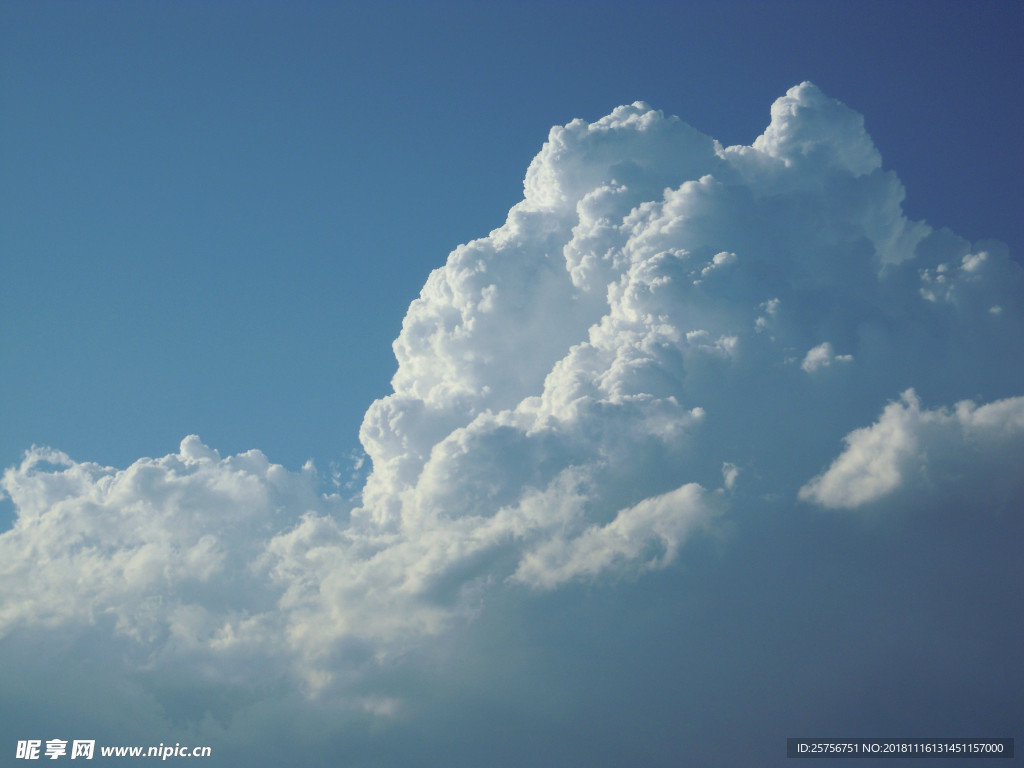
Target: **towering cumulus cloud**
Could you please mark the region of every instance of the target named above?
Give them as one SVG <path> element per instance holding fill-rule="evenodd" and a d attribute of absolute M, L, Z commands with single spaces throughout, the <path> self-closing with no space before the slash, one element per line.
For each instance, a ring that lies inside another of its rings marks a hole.
<path fill-rule="evenodd" d="M 373 469 L 355 503 L 324 495 L 312 465 L 293 474 L 255 452 L 224 458 L 192 436 L 173 454 L 115 471 L 39 448 L 4 474 L 3 488 L 17 506 L 17 524 L 0 538 L 0 632 L 92 627 L 121 637 L 147 665 L 192 664 L 206 674 L 227 675 L 244 663 L 297 675 L 314 690 L 343 686 L 347 671 L 441 632 L 472 614 L 498 590 L 545 591 L 662 568 L 683 556 L 691 538 L 800 505 L 895 515 L 955 498 L 988 510 L 1020 509 L 1024 498 L 1018 470 L 1024 439 L 1023 272 L 997 243 L 975 245 L 902 215 L 903 187 L 882 162 L 858 114 L 804 82 L 774 103 L 768 128 L 749 146 L 726 146 L 642 103 L 619 107 L 601 120 L 555 127 L 526 173 L 524 198 L 491 234 L 458 247 L 431 276 L 409 309 L 394 348 L 398 363 L 391 393 L 369 407 L 359 435 Z"/>

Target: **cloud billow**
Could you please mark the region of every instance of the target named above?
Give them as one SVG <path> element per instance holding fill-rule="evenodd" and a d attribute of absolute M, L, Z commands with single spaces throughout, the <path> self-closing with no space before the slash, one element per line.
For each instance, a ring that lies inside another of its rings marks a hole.
<path fill-rule="evenodd" d="M 34 449 L 2 479 L 19 518 L 0 539 L 0 632 L 112 622 L 109 630 L 146 648 L 154 665 L 173 658 L 230 669 L 233 657 L 265 658 L 319 690 L 344 681 L 351 658 L 383 658 L 472 614 L 498 589 L 554 590 L 567 584 L 617 578 L 669 565 L 692 537 L 781 504 L 898 513 L 915 499 L 937 499 L 932 468 L 944 467 L 943 492 L 999 509 L 1023 499 L 1008 456 L 1020 451 L 1024 356 L 1021 270 L 998 243 L 975 244 L 902 215 L 903 185 L 882 163 L 859 115 L 805 82 L 774 103 L 769 128 L 749 146 L 726 146 L 638 101 L 590 124 L 579 119 L 554 129 L 526 173 L 524 198 L 499 228 L 454 250 L 411 305 L 394 348 L 398 363 L 391 393 L 368 409 L 359 435 L 373 468 L 355 503 L 323 495 L 313 466 L 291 473 L 255 451 L 226 459 L 190 436 L 176 453 L 119 470 L 74 461 L 50 449 Z"/>

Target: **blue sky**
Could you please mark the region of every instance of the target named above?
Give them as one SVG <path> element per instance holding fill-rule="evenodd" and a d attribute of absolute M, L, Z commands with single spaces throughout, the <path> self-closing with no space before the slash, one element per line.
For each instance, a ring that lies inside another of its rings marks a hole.
<path fill-rule="evenodd" d="M 907 185 L 907 215 L 948 227 L 969 239 L 999 237 L 1018 255 L 1024 235 L 1012 200 L 1024 166 L 1018 139 L 1022 107 L 1012 95 L 1020 68 L 1018 8 L 1012 3 L 869 3 L 828 3 L 596 4 L 592 6 L 389 3 L 374 11 L 326 3 L 180 4 L 173 9 L 152 3 L 8 3 L 4 9 L 3 120 L 4 348 L 2 464 L 11 465 L 33 443 L 59 446 L 73 455 L 119 466 L 139 456 L 161 454 L 191 431 L 230 453 L 258 446 L 288 466 L 346 460 L 365 407 L 384 392 L 395 367 L 389 346 L 426 276 L 457 244 L 488 234 L 520 197 L 523 172 L 552 125 L 597 117 L 640 98 L 727 144 L 753 141 L 767 123 L 766 104 L 805 78 L 862 113 L 886 163 Z"/>
<path fill-rule="evenodd" d="M 0 465 L 6 468 L 3 547 L 0 653 L 6 660 L 3 743 L 81 732 L 107 743 L 210 742 L 221 764 L 680 764 L 781 764 L 786 736 L 1016 736 L 1024 669 L 1017 645 L 1022 491 L 1016 466 L 1024 437 L 1020 183 L 1023 172 L 1019 2 L 786 3 L 384 3 L 372 9 L 324 3 L 5 3 L 0 10 L 0 259 Z"/>

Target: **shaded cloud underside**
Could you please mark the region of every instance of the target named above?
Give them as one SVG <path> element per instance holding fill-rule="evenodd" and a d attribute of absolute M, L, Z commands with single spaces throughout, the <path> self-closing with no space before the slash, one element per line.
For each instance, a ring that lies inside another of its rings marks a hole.
<path fill-rule="evenodd" d="M 749 146 L 726 147 L 642 103 L 620 107 L 593 124 L 578 120 L 554 129 L 526 173 L 524 197 L 500 228 L 453 251 L 409 308 L 394 348 L 398 364 L 391 394 L 370 406 L 359 434 L 373 469 L 355 503 L 325 494 L 313 465 L 291 473 L 256 451 L 224 458 L 192 435 L 172 454 L 116 471 L 36 447 L 2 481 L 18 512 L 14 528 L 0 536 L 0 629 L 97 627 L 129 642 L 133 666 L 174 666 L 219 679 L 264 674 L 300 677 L 312 690 L 343 686 L 367 659 L 382 659 L 471 615 L 498 589 L 554 590 L 570 582 L 612 579 L 668 565 L 693 534 L 800 501 L 819 506 L 894 514 L 952 496 L 976 510 L 1020 508 L 1024 494 L 1013 458 L 1024 454 L 1022 271 L 997 243 L 976 245 L 902 216 L 903 187 L 883 164 L 858 115 L 805 82 L 774 103 L 770 127 Z"/>

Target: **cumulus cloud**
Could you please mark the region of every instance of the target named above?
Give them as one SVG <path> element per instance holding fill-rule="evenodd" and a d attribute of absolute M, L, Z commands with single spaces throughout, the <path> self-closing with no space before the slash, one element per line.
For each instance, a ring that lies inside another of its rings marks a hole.
<path fill-rule="evenodd" d="M 798 497 L 831 508 L 856 508 L 876 502 L 898 492 L 905 498 L 910 490 L 918 500 L 927 501 L 947 497 L 951 491 L 963 497 L 975 507 L 980 497 L 988 508 L 1005 508 L 1011 499 L 1020 499 L 1024 489 L 1019 472 L 1020 457 L 1024 455 L 1024 397 L 1008 398 L 979 407 L 969 400 L 960 402 L 952 409 L 923 410 L 914 389 L 902 393 L 899 402 L 890 403 L 873 425 L 855 430 L 844 438 L 845 449 L 829 468 L 800 489 Z"/>
<path fill-rule="evenodd" d="M 261 669 L 297 675 L 313 690 L 344 684 L 368 658 L 378 661 L 475 613 L 491 593 L 503 589 L 544 590 L 663 568 L 678 558 L 691 540 L 727 520 L 738 525 L 770 498 L 852 508 L 920 485 L 942 465 L 963 488 L 1008 471 L 1006 460 L 981 470 L 994 453 L 1017 450 L 1024 365 L 1021 272 L 998 243 L 975 245 L 902 215 L 903 186 L 882 162 L 857 113 L 804 82 L 774 104 L 768 129 L 749 146 L 726 146 L 638 101 L 592 123 L 576 120 L 554 129 L 525 174 L 524 197 L 491 234 L 458 247 L 430 277 L 409 309 L 394 347 L 398 365 L 390 393 L 368 408 L 359 435 L 373 469 L 352 502 L 322 493 L 314 467 L 290 473 L 256 451 L 224 458 L 192 436 L 173 454 L 115 470 L 36 448 L 2 480 L 19 516 L 13 529 L 0 536 L 0 633 L 26 627 L 103 626 L 136 644 L 146 665 L 188 662 L 215 675 L 232 670 L 228 659 L 266 659 Z M 939 409 L 924 411 L 909 392 L 872 426 L 856 430 L 908 386 L 925 394 Z M 815 476 L 844 434 L 847 449 L 824 474 Z M 989 405 L 941 408 L 969 396 Z M 1018 499 L 1020 485 L 996 484 Z"/>
<path fill-rule="evenodd" d="M 319 495 L 316 471 L 311 464 L 291 473 L 256 450 L 223 459 L 193 435 L 183 440 L 178 453 L 155 459 L 142 458 L 123 471 L 74 460 L 56 450 L 32 448 L 18 467 L 6 469 L 1 485 L 19 511 L 14 527 L 0 538 L 0 576 L 5 594 L 0 610 L 0 626 L 4 631 L 36 624 L 45 626 L 105 624 L 117 634 L 133 639 L 149 655 L 146 664 L 161 657 L 189 657 L 200 651 L 206 662 L 280 651 L 272 630 L 280 622 L 270 613 L 276 598 L 268 578 L 256 568 L 268 541 L 295 523 L 295 516 L 307 510 L 327 514 L 339 501 Z"/>

